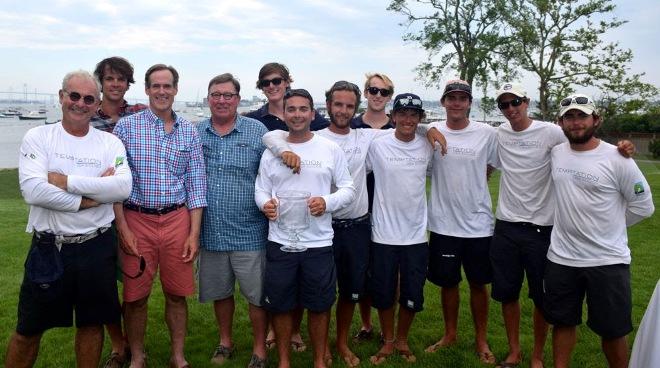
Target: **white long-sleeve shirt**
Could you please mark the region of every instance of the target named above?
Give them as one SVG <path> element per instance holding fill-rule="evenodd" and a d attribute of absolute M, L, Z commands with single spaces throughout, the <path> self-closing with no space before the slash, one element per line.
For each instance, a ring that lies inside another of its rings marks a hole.
<path fill-rule="evenodd" d="M 550 247 L 548 251 L 548 259 L 559 264 L 576 267 L 589 267 L 623 263 L 628 265 L 631 260 L 626 227 L 652 215 L 654 211 L 653 201 L 649 185 L 634 161 L 623 157 L 619 154 L 616 147 L 608 143 L 602 141 L 595 149 L 587 151 L 573 151 L 567 142 L 552 149 L 552 175 L 555 188 L 556 209 Z"/>
<path fill-rule="evenodd" d="M 331 246 L 333 235 L 331 213 L 345 207 L 355 199 L 355 190 L 343 152 L 337 144 L 316 134 L 309 141 L 302 143 L 289 143 L 290 149 L 301 158 L 301 174 L 293 174 L 291 170 L 282 163 L 280 158 L 275 156 L 271 151 L 266 150 L 261 158 L 259 172 L 255 184 L 255 200 L 258 207 L 263 208 L 264 204 L 272 198 L 276 198 L 276 192 L 284 190 L 296 190 L 310 192 L 311 197 L 322 197 L 326 204 L 326 212 L 320 216 L 310 216 L 310 226 L 298 235 L 300 239 L 299 244 L 309 248 Z M 289 244 L 288 234 L 278 227 L 277 220 L 270 221 L 268 240 L 282 244 Z"/>
<path fill-rule="evenodd" d="M 47 231 L 60 235 L 74 235 L 88 232 L 111 223 L 114 218 L 112 203 L 126 199 L 130 193 L 132 178 L 126 159 L 125 149 L 120 140 L 111 134 L 93 128 L 83 137 L 74 136 L 66 132 L 60 123 L 32 128 L 27 132 L 22 142 L 19 159 L 19 181 L 21 192 L 25 200 L 31 207 L 26 231 Z M 67 192 L 48 183 L 48 172 L 67 175 Z M 97 207 L 79 210 L 83 195 L 103 204 Z M 103 177 L 99 176 L 111 166 L 115 169 L 114 175 Z"/>

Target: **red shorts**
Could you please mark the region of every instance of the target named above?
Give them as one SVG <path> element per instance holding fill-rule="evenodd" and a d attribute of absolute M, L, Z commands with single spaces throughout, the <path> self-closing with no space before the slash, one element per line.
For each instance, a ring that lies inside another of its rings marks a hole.
<path fill-rule="evenodd" d="M 145 259 L 146 265 L 144 273 L 137 279 L 123 278 L 123 299 L 127 302 L 133 302 L 146 297 L 150 294 L 154 278 L 160 265 L 160 278 L 164 292 L 177 296 L 191 296 L 195 291 L 193 271 L 193 262 L 183 263 L 183 247 L 189 234 L 190 224 L 190 216 L 187 207 L 183 207 L 164 215 L 152 215 L 124 209 L 124 215 L 128 225 L 138 239 L 138 250 Z M 139 270 L 139 261 L 137 257 L 128 255 L 123 252 L 119 252 L 123 269 L 128 275 L 136 275 Z"/>

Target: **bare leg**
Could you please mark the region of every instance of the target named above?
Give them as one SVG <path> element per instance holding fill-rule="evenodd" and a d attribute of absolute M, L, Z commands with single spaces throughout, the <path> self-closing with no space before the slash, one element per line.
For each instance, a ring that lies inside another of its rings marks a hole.
<path fill-rule="evenodd" d="M 5 363 L 5 367 L 28 368 L 33 366 L 36 361 L 39 350 L 40 342 L 42 335 L 42 333 L 30 336 L 25 336 L 18 333 L 14 332 L 9 342 Z"/>
<path fill-rule="evenodd" d="M 276 313 L 272 315 L 272 323 L 275 334 L 276 341 L 279 357 L 279 368 L 290 368 L 290 346 L 292 326 L 292 315 L 291 311 L 286 313 Z"/>
<path fill-rule="evenodd" d="M 184 348 L 187 325 L 187 302 L 185 297 L 173 295 L 166 292 L 164 292 L 165 298 L 165 319 L 169 330 L 171 341 L 171 361 L 175 366 L 180 367 L 186 364 L 184 353 Z"/>
<path fill-rule="evenodd" d="M 408 308 L 400 307 L 399 309 L 397 326 L 396 343 L 397 350 L 398 349 L 406 348 L 405 349 L 409 350 L 408 343 L 408 334 L 416 313 Z"/>
<path fill-rule="evenodd" d="M 313 349 L 314 368 L 326 368 L 325 359 L 326 344 L 328 337 L 328 332 L 330 315 L 330 311 L 322 312 L 313 312 L 308 310 L 308 325 L 309 333 Z"/>
<path fill-rule="evenodd" d="M 387 356 L 391 355 L 394 351 L 394 343 L 395 339 L 394 334 L 394 317 L 395 305 L 387 309 L 378 310 L 379 320 L 383 336 L 384 343 L 380 350 L 374 355 L 370 357 L 371 364 L 380 364 L 384 362 Z"/>
<path fill-rule="evenodd" d="M 304 308 L 302 306 L 298 306 L 292 312 L 292 327 L 291 342 L 299 343 L 301 347 L 298 351 L 303 351 L 305 350 L 304 346 L 304 342 L 301 335 L 301 325 L 304 312 Z"/>
<path fill-rule="evenodd" d="M 563 327 L 559 326 L 554 326 L 553 329 L 552 334 L 553 356 L 555 368 L 568 368 L 570 365 L 570 361 L 572 352 L 576 343 L 576 327 L 572 326 Z"/>
<path fill-rule="evenodd" d="M 348 345 L 348 335 L 354 311 L 355 303 L 345 300 L 341 296 L 338 300 L 336 310 L 336 325 L 337 323 L 336 331 L 337 335 L 336 340 L 336 345 L 338 353 L 341 358 L 349 367 L 353 367 L 359 364 L 359 360 L 351 350 Z"/>
<path fill-rule="evenodd" d="M 214 310 L 216 319 L 219 329 L 220 336 L 219 344 L 229 348 L 233 347 L 232 336 L 232 324 L 235 307 L 234 296 L 229 297 L 221 300 L 214 301 Z"/>
<path fill-rule="evenodd" d="M 254 338 L 253 343 L 253 354 L 257 355 L 259 358 L 263 359 L 267 357 L 267 353 L 265 344 L 266 340 L 266 334 L 267 318 L 266 313 L 264 309 L 251 304 L 249 304 L 249 316 L 252 326 L 252 330 Z"/>
<path fill-rule="evenodd" d="M 424 350 L 429 353 L 432 353 L 438 350 L 438 349 L 452 345 L 456 343 L 457 335 L 458 312 L 459 308 L 459 290 L 458 285 L 454 287 L 441 287 L 441 300 L 444 323 L 444 333 L 440 340 L 429 346 Z"/>
<path fill-rule="evenodd" d="M 519 338 L 520 310 L 520 305 L 517 300 L 512 302 L 502 304 L 502 311 L 509 347 L 509 351 L 507 356 L 505 359 L 506 362 L 516 363 L 521 360 L 521 352 Z"/>
<path fill-rule="evenodd" d="M 624 336 L 619 338 L 607 340 L 603 339 L 601 343 L 604 352 L 610 368 L 624 368 L 628 366 L 628 351 L 627 340 L 626 336 Z"/>
<path fill-rule="evenodd" d="M 361 320 L 361 330 L 370 331 L 374 328 L 373 327 L 371 321 L 371 311 L 372 307 L 371 302 L 371 297 L 366 297 L 359 301 L 359 308 Z"/>
<path fill-rule="evenodd" d="M 75 339 L 75 347 L 77 367 L 82 368 L 97 368 L 100 361 L 104 338 L 102 325 L 96 325 L 94 326 L 88 326 L 77 328 Z"/>
<path fill-rule="evenodd" d="M 491 352 L 487 340 L 488 309 L 489 299 L 489 293 L 486 285 L 482 285 L 471 283 L 469 283 L 470 287 L 470 304 L 475 331 L 475 345 L 477 352 Z"/>
<path fill-rule="evenodd" d="M 530 364 L 531 368 L 543 368 L 543 353 L 548 331 L 548 324 L 545 320 L 544 316 L 539 308 L 535 307 L 534 309 L 533 316 L 534 344 L 533 350 Z"/>
<path fill-rule="evenodd" d="M 106 324 L 105 327 L 106 331 L 107 331 L 111 341 L 112 351 L 113 353 L 117 353 L 119 355 L 119 359 L 122 360 L 126 358 L 125 351 L 127 346 L 127 342 L 125 337 L 123 333 L 121 324 Z"/>
<path fill-rule="evenodd" d="M 132 302 L 124 302 L 125 312 L 124 319 L 127 337 L 131 351 L 131 368 L 140 368 L 144 367 L 144 341 L 146 328 L 148 309 L 148 297 Z"/>

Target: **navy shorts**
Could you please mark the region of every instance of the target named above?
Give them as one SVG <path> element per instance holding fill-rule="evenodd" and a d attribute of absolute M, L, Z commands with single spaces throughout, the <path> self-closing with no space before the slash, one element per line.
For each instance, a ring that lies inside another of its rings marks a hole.
<path fill-rule="evenodd" d="M 443 287 L 456 287 L 462 279 L 461 274 L 461 264 L 469 282 L 479 285 L 484 285 L 489 284 L 492 280 L 492 271 L 489 254 L 491 241 L 491 237 L 469 238 L 454 237 L 431 232 L 429 244 L 429 266 L 427 278 L 431 282 L 436 285 Z"/>
<path fill-rule="evenodd" d="M 269 241 L 266 247 L 266 262 L 262 306 L 268 311 L 274 313 L 285 313 L 291 311 L 300 305 L 312 312 L 324 312 L 330 310 L 335 301 L 336 275 L 332 247 L 309 248 L 305 251 L 297 253 L 284 252 L 280 250 L 281 244 Z"/>
<path fill-rule="evenodd" d="M 391 245 L 372 243 L 370 255 L 371 275 L 370 283 L 372 299 L 372 305 L 379 310 L 390 309 L 394 304 L 398 280 L 400 288 L 399 305 L 417 313 L 423 310 L 424 297 L 423 292 L 428 263 L 428 247 L 427 243 L 408 245 Z"/>
<path fill-rule="evenodd" d="M 613 339 L 625 336 L 633 330 L 631 317 L 632 309 L 632 303 L 629 264 L 620 264 L 591 267 L 573 267 L 561 265 L 548 261 L 545 272 L 544 285 L 544 313 L 547 321 L 551 324 L 559 326 L 576 326 L 582 323 L 583 300 L 586 294 L 588 319 L 587 324 L 593 331 L 604 339 Z"/>
<path fill-rule="evenodd" d="M 541 226 L 529 223 L 511 222 L 497 220 L 491 245 L 490 252 L 493 274 L 492 299 L 502 303 L 506 303 L 518 300 L 525 274 L 528 281 L 529 296 L 537 308 L 541 309 L 543 305 L 543 280 L 552 226 Z"/>
<path fill-rule="evenodd" d="M 337 274 L 337 282 L 339 297 L 346 301 L 357 302 L 365 296 L 367 274 L 369 259 L 369 250 L 371 242 L 371 226 L 368 214 L 359 221 L 333 220 L 333 227 L 334 233 L 333 242 L 334 258 Z"/>
<path fill-rule="evenodd" d="M 25 336 L 33 336 L 53 327 L 71 327 L 75 310 L 75 327 L 120 323 L 120 315 L 121 311 L 118 295 L 116 279 L 117 245 L 115 233 L 109 230 L 83 243 L 77 244 L 63 244 L 60 253 L 64 267 L 64 274 L 60 280 L 59 291 L 47 300 L 43 300 L 25 275 L 19 293 L 17 332 Z M 33 236 L 32 246 L 35 246 L 36 236 Z"/>

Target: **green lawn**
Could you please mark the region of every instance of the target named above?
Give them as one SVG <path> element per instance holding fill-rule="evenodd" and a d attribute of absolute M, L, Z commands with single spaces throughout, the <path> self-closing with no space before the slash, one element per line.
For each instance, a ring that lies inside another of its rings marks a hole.
<path fill-rule="evenodd" d="M 16 170 L 0 170 L 0 255 L 0 312 L 0 358 L 5 356 L 6 344 L 15 326 L 17 297 L 22 276 L 24 259 L 29 242 L 29 236 L 24 232 L 28 211 L 19 193 Z M 418 359 L 414 366 L 429 367 L 483 367 L 473 354 L 473 336 L 467 296 L 467 287 L 462 283 L 461 290 L 462 301 L 459 320 L 460 335 L 457 346 L 432 354 L 423 353 L 423 348 L 440 338 L 442 326 L 438 288 L 427 283 L 425 310 L 417 315 L 410 338 L 411 347 Z M 660 215 L 658 210 L 654 216 L 630 229 L 629 234 L 632 251 L 633 323 L 637 328 L 660 274 L 660 253 L 657 248 L 660 243 Z M 193 367 L 210 367 L 210 356 L 217 342 L 217 329 L 210 304 L 203 305 L 192 297 L 189 301 L 189 329 L 186 344 L 187 358 Z M 169 355 L 169 339 L 163 316 L 163 296 L 157 285 L 151 299 L 146 345 L 150 367 L 166 367 Z M 73 349 L 73 329 L 55 329 L 45 333 L 36 367 L 75 367 Z M 225 367 L 245 367 L 251 354 L 251 332 L 243 299 L 239 295 L 234 330 L 237 353 L 232 361 L 226 363 Z M 572 366 L 584 368 L 605 366 L 606 362 L 601 352 L 599 339 L 587 327 L 581 327 L 578 333 L 579 342 L 574 354 Z M 503 358 L 507 350 L 506 340 L 498 303 L 490 303 L 489 341 L 491 348 L 499 359 Z M 532 305 L 525 297 L 522 304 L 521 341 L 527 357 L 530 353 L 532 341 L 531 317 Z M 660 206 L 660 164 L 656 162 L 641 161 L 640 165 L 652 187 L 656 208 Z M 369 366 L 368 357 L 378 350 L 376 341 L 353 346 L 354 350 L 363 361 L 362 366 Z M 311 367 L 311 351 L 293 354 L 293 367 Z M 402 367 L 409 366 L 401 358 L 396 357 L 382 367 Z M 491 192 L 495 203 L 497 196 L 497 186 L 498 178 L 497 173 L 491 180 Z M 546 347 L 546 366 L 551 366 L 551 349 L 549 341 Z M 277 354 L 270 352 L 270 366 L 276 366 Z M 335 356 L 335 366 L 344 366 Z M 104 355 L 108 352 L 109 346 L 107 338 Z M 634 332 L 629 339 L 631 346 L 634 336 Z M 527 359 L 522 366 L 529 366 Z M 373 321 L 377 319 L 374 310 Z M 356 317 L 354 327 L 358 326 Z"/>

